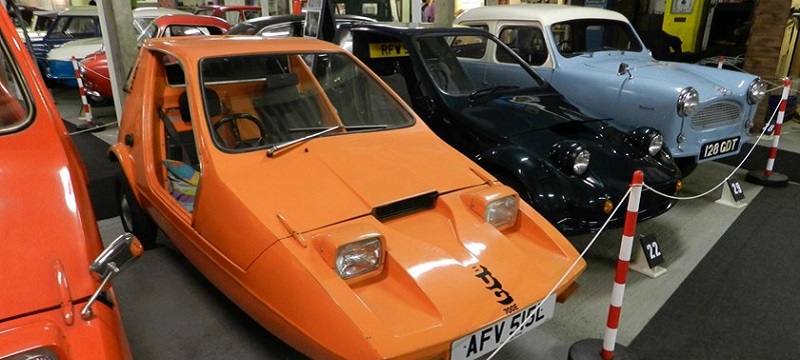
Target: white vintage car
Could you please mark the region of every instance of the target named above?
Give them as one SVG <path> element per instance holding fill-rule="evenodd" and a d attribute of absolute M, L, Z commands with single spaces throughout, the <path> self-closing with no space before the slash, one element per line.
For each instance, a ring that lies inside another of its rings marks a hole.
<path fill-rule="evenodd" d="M 71 41 L 63 44 L 62 46 L 54 48 L 47 53 L 47 78 L 58 81 L 69 86 L 77 86 L 74 69 L 71 60 L 73 56 L 79 61 L 88 55 L 104 48 L 101 36 L 84 39 Z M 137 35 L 142 33 L 145 28 L 156 18 L 162 15 L 171 14 L 190 14 L 190 13 L 172 8 L 150 7 L 133 9 L 134 24 L 133 25 Z"/>
<path fill-rule="evenodd" d="M 21 40 L 25 42 L 29 39 L 34 40 L 41 39 L 46 34 L 49 27 L 52 23 L 58 13 L 56 11 L 46 10 L 37 10 L 34 11 L 29 25 L 24 28 L 18 26 L 16 27 L 17 33 Z"/>
<path fill-rule="evenodd" d="M 691 64 L 668 62 L 655 60 L 627 19 L 620 13 L 598 8 L 542 4 L 521 4 L 480 7 L 468 10 L 455 19 L 454 24 L 484 29 L 494 34 L 513 49 L 555 88 L 587 114 L 594 117 L 610 119 L 610 123 L 625 131 L 642 126 L 652 126 L 660 131 L 686 177 L 699 163 L 737 154 L 748 139 L 758 104 L 765 95 L 765 84 L 755 75 Z M 510 60 L 494 58 L 499 64 Z"/>

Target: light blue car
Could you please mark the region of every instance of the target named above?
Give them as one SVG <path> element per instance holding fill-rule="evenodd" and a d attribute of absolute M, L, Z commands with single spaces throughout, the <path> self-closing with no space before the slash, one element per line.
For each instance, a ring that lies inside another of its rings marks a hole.
<path fill-rule="evenodd" d="M 685 177 L 700 163 L 738 154 L 742 143 L 748 141 L 758 103 L 764 98 L 766 84 L 755 75 L 692 64 L 659 61 L 654 59 L 626 18 L 621 13 L 597 8 L 542 4 L 521 4 L 481 7 L 468 10 L 455 19 L 454 25 L 481 28 L 494 34 L 512 48 L 555 88 L 588 115 L 609 120 L 611 124 L 625 131 L 642 126 L 650 126 L 660 130 Z M 509 60 L 496 58 L 501 63 Z"/>

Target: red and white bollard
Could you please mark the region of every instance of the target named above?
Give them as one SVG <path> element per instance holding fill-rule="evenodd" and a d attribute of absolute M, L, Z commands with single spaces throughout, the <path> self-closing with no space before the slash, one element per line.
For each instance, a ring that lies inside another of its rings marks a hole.
<path fill-rule="evenodd" d="M 643 182 L 643 172 L 639 170 L 634 172 L 631 185 L 632 189 L 629 199 L 620 248 L 611 298 L 608 317 L 601 354 L 602 359 L 607 360 L 615 359 L 615 347 L 620 318 L 629 265 L 633 248 L 633 243 L 636 230 L 636 226 Z"/>
<path fill-rule="evenodd" d="M 724 56 L 719 56 L 718 64 L 717 68 L 720 69 L 724 68 L 723 67 L 724 61 Z"/>
<path fill-rule="evenodd" d="M 766 169 L 763 171 L 753 170 L 749 172 L 746 177 L 747 181 L 764 186 L 781 187 L 788 185 L 788 176 L 773 171 L 775 160 L 777 153 L 783 121 L 787 105 L 787 101 L 791 86 L 791 79 L 785 78 L 783 85 L 783 90 L 776 119 L 775 128 L 773 132 L 773 141 L 769 153 Z"/>
<path fill-rule="evenodd" d="M 594 339 L 583 340 L 576 343 L 570 348 L 569 360 L 590 359 L 595 359 L 599 357 L 604 360 L 618 360 L 637 359 L 634 355 L 623 346 L 616 343 L 628 271 L 633 248 L 644 176 L 642 170 L 636 170 L 633 175 L 631 185 L 631 192 L 628 201 L 627 211 L 625 219 L 617 264 L 604 337 L 602 341 Z"/>
<path fill-rule="evenodd" d="M 93 120 L 90 106 L 87 99 L 84 86 L 82 80 L 76 58 L 73 56 L 71 59 L 82 102 L 82 112 L 86 120 L 86 125 L 79 125 L 76 127 L 80 130 L 97 127 L 93 122 Z"/>

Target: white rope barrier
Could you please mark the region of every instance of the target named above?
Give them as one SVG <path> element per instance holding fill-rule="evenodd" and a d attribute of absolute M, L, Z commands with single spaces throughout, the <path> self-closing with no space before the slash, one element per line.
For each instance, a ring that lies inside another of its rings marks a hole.
<path fill-rule="evenodd" d="M 530 318 L 536 315 L 536 311 L 541 304 L 555 292 L 557 288 L 561 285 L 566 278 L 585 255 L 595 242 L 617 212 L 621 205 L 626 203 L 625 201 L 631 193 L 631 187 L 629 187 L 626 193 L 618 203 L 596 234 L 564 274 L 542 300 L 541 302 L 529 311 L 529 314 L 522 323 L 527 323 Z M 500 346 L 491 353 L 487 360 L 491 360 L 510 340 L 514 339 L 518 331 L 519 331 L 524 327 L 517 327 L 512 332 L 508 338 L 503 341 Z"/>

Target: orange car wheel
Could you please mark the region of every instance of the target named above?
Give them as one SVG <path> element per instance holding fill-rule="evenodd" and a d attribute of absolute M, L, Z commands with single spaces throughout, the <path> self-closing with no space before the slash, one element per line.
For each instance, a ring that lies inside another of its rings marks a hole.
<path fill-rule="evenodd" d="M 154 222 L 143 210 L 134 196 L 130 185 L 122 172 L 120 172 L 116 180 L 117 196 L 120 217 L 124 230 L 132 233 L 137 236 L 145 249 L 153 249 L 156 245 L 157 226 Z"/>

